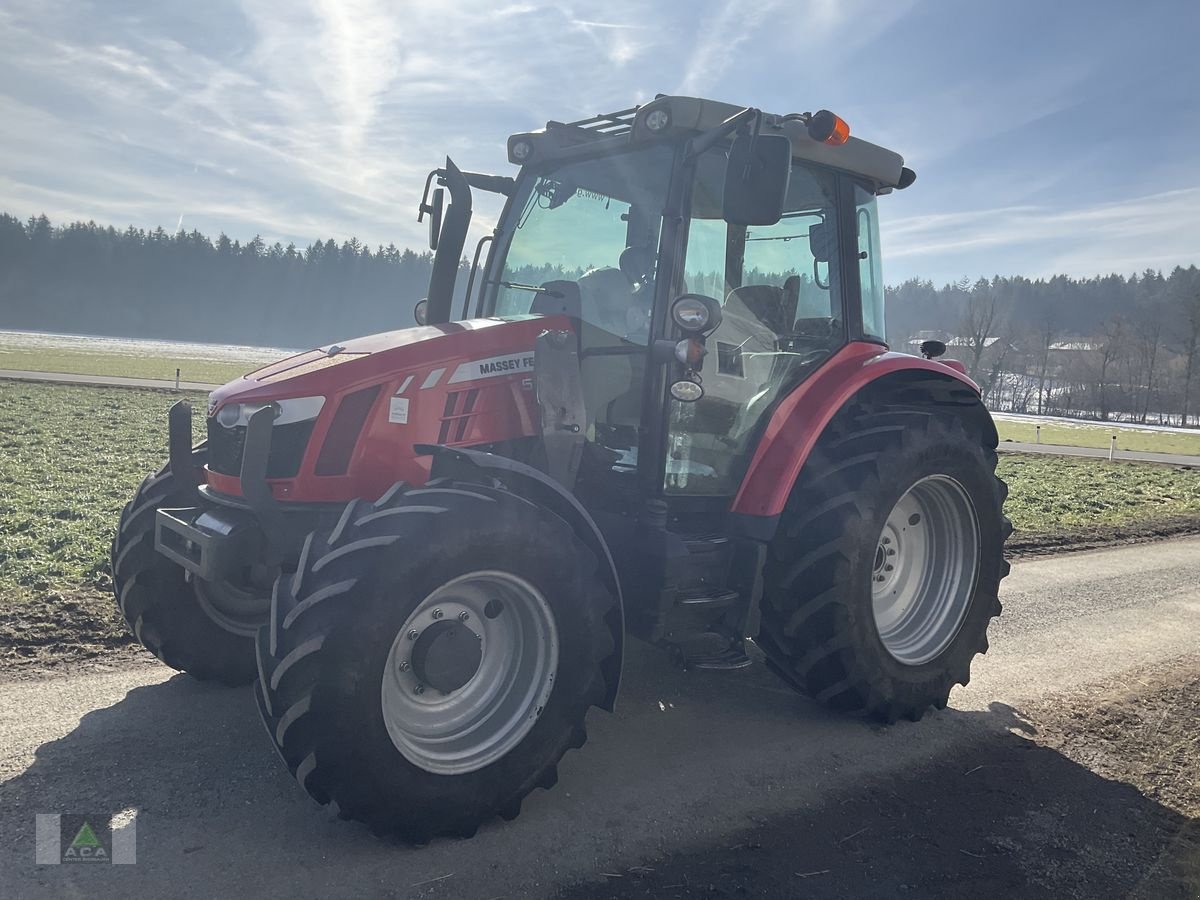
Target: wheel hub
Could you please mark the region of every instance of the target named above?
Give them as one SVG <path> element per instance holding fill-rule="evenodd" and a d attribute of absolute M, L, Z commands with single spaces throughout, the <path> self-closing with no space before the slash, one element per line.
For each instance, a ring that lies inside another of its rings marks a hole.
<path fill-rule="evenodd" d="M 482 660 L 481 637 L 457 620 L 447 621 L 443 619 L 435 622 L 422 632 L 413 644 L 411 664 L 413 673 L 418 680 L 444 694 L 449 694 L 463 687 L 475 676 Z"/>
<path fill-rule="evenodd" d="M 260 626 L 266 622 L 269 615 L 271 602 L 269 589 L 256 589 L 252 586 L 237 585 L 229 581 L 223 581 L 215 584 L 195 577 L 192 582 L 194 592 L 200 606 L 209 619 L 224 630 L 240 636 L 253 637 Z"/>
<path fill-rule="evenodd" d="M 933 475 L 916 482 L 896 503 L 882 528 L 872 563 L 872 608 L 876 627 L 884 647 L 896 660 L 908 665 L 921 665 L 939 656 L 956 636 L 973 598 L 980 556 L 979 526 L 973 503 L 961 483 L 945 475 Z"/>

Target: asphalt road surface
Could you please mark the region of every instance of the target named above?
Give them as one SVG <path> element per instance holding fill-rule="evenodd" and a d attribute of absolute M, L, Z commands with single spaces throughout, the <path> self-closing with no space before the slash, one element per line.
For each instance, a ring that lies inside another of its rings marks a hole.
<path fill-rule="evenodd" d="M 556 789 L 531 795 L 517 821 L 487 825 L 472 841 L 440 840 L 420 849 L 384 842 L 309 802 L 276 759 L 257 718 L 250 690 L 207 687 L 155 664 L 36 680 L 0 682 L 0 897 L 341 897 L 520 898 L 541 896 L 658 853 L 683 853 L 767 819 L 861 795 L 875 781 L 912 772 L 923 763 L 993 735 L 999 741 L 1010 724 L 1002 709 L 1192 652 L 1200 629 L 1200 537 L 1016 563 L 1002 593 L 1006 613 L 992 626 L 990 654 L 978 660 L 970 688 L 957 689 L 946 712 L 884 728 L 830 714 L 788 690 L 762 666 L 731 673 L 677 671 L 660 653 L 634 645 L 616 715 L 592 712 L 588 745 L 566 757 Z M 34 861 L 35 813 L 109 814 L 132 809 L 138 812 L 136 866 L 37 866 Z"/>

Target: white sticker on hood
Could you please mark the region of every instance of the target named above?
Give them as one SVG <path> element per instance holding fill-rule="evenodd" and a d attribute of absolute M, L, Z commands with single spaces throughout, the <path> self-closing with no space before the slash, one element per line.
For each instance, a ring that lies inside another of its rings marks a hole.
<path fill-rule="evenodd" d="M 404 424 L 408 424 L 409 418 L 409 398 L 397 397 L 390 397 L 388 421 L 391 423 Z"/>
<path fill-rule="evenodd" d="M 524 353 L 500 356 L 463 363 L 456 368 L 446 384 L 450 384 L 515 374 L 532 371 L 534 367 L 534 355 L 532 351 Z"/>

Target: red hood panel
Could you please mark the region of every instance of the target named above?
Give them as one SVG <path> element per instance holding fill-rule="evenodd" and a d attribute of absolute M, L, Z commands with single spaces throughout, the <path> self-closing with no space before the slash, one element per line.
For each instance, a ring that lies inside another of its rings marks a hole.
<path fill-rule="evenodd" d="M 327 395 L 331 388 L 340 392 L 382 380 L 392 373 L 455 357 L 464 360 L 510 350 L 532 349 L 533 340 L 540 331 L 551 326 L 546 319 L 539 317 L 520 320 L 484 319 L 414 327 L 355 338 L 298 354 L 270 364 L 222 386 L 210 394 L 208 414 L 212 415 L 219 406 L 232 400 L 260 402 L 289 397 Z"/>
<path fill-rule="evenodd" d="M 532 380 L 536 336 L 548 328 L 571 328 L 562 317 L 531 317 L 517 320 L 484 319 L 413 328 L 373 335 L 293 356 L 218 388 L 210 396 L 209 417 L 230 402 L 257 403 L 318 395 L 327 399 L 309 435 L 297 475 L 270 482 L 277 499 L 312 502 L 342 502 L 357 497 L 375 499 L 399 480 L 422 484 L 428 474 L 429 458 L 416 456 L 414 445 L 426 443 L 477 446 L 534 435 L 540 426 Z M 374 391 L 362 430 L 352 437 L 333 423 L 345 399 L 369 388 Z M 317 465 L 326 443 L 343 447 L 346 438 L 355 442 L 343 471 Z M 242 493 L 238 477 L 207 470 L 207 481 L 216 491 L 236 495 Z M 282 429 L 275 437 L 285 442 Z"/>

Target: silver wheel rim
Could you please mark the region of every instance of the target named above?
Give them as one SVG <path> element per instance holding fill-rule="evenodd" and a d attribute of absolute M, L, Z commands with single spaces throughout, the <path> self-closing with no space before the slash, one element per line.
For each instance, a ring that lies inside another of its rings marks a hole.
<path fill-rule="evenodd" d="M 394 639 L 382 678 L 381 703 L 384 722 L 393 744 L 408 761 L 426 771 L 438 774 L 462 774 L 480 769 L 504 757 L 529 733 L 550 697 L 557 669 L 559 644 L 554 615 L 542 594 L 529 582 L 510 573 L 491 570 L 468 573 L 438 588 L 418 605 Z M 455 638 L 477 640 L 479 664 L 465 684 L 446 692 L 424 683 L 416 657 L 423 634 L 433 626 L 444 627 L 446 623 L 459 623 Z"/>
<path fill-rule="evenodd" d="M 947 475 L 932 475 L 918 481 L 898 500 L 881 531 L 873 563 L 872 580 L 872 602 L 875 625 L 884 647 L 899 663 L 916 666 L 929 662 L 943 652 L 958 634 L 974 594 L 980 558 L 979 524 L 974 505 L 962 484 Z"/>
<path fill-rule="evenodd" d="M 259 627 L 266 622 L 270 611 L 270 597 L 240 588 L 227 581 L 215 584 L 198 578 L 193 578 L 193 588 L 199 605 L 208 618 L 222 629 L 239 636 L 254 637 Z"/>

